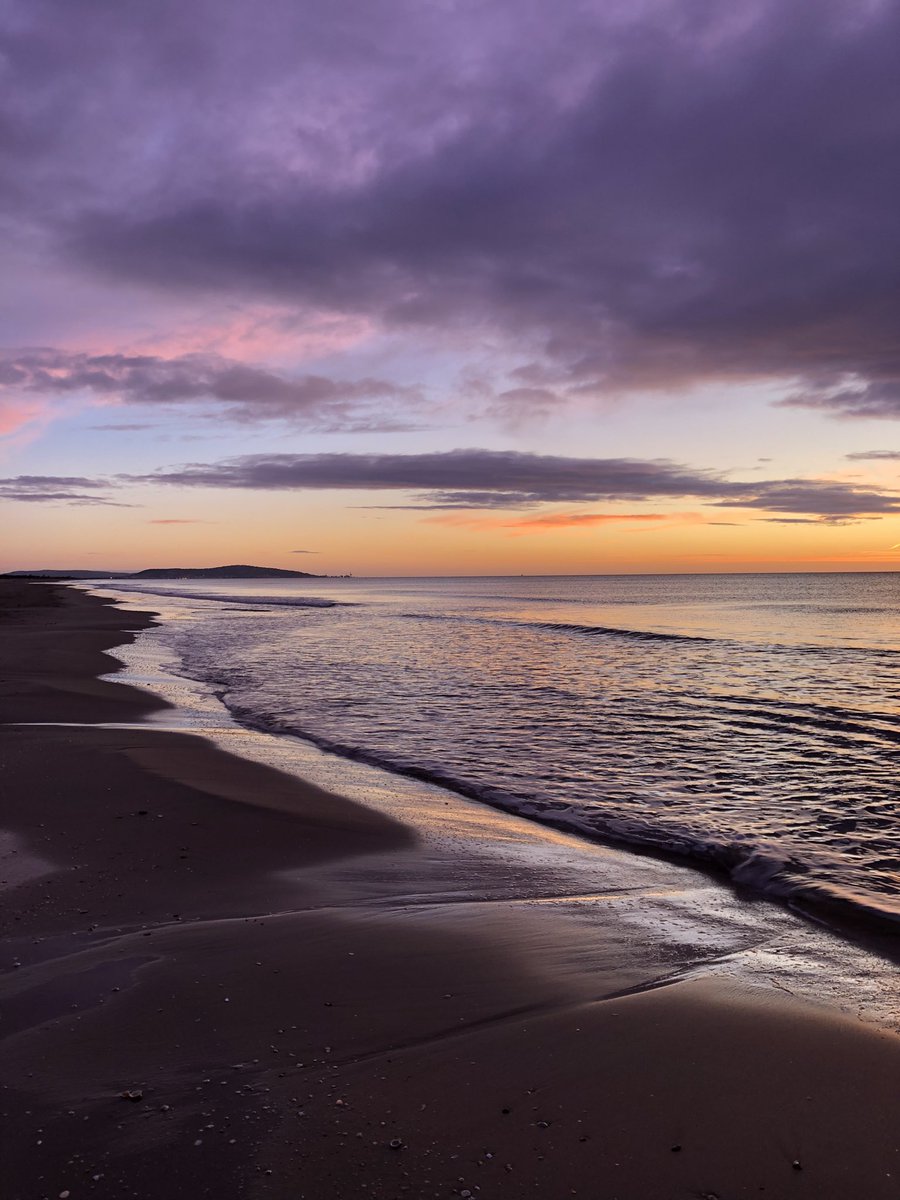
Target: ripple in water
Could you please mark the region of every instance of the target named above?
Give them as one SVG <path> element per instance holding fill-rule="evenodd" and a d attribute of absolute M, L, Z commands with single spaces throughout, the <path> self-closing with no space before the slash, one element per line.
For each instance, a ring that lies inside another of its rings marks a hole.
<path fill-rule="evenodd" d="M 900 735 L 900 634 L 896 619 L 900 595 L 897 575 L 845 575 L 339 581 L 225 583 L 214 597 L 185 585 L 154 590 L 182 617 L 162 630 L 181 657 L 186 673 L 217 685 L 237 718 L 255 727 L 299 734 L 339 753 L 443 784 L 474 798 L 568 828 L 713 864 L 744 885 L 828 912 L 900 922 L 900 824 L 895 797 Z"/>

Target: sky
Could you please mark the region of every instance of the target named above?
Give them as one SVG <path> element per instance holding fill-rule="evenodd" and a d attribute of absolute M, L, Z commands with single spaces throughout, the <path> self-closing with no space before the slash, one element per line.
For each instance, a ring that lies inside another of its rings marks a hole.
<path fill-rule="evenodd" d="M 0 568 L 132 569 L 241 563 L 360 575 L 896 570 L 900 552 L 900 3 L 876 0 L 296 0 L 1 0 L 0 34 Z"/>

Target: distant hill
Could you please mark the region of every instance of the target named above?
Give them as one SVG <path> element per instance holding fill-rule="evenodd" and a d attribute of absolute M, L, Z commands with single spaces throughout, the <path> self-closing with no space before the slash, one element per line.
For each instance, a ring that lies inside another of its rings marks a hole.
<path fill-rule="evenodd" d="M 235 579 L 284 578 L 322 578 L 309 572 L 244 565 L 229 565 L 220 567 L 202 568 L 153 568 L 134 573 L 128 577 L 136 579 L 194 578 Z"/>
<path fill-rule="evenodd" d="M 126 572 L 106 571 L 45 569 L 26 571 L 14 571 L 5 573 L 5 577 L 55 579 L 61 580 L 68 579 L 176 579 L 180 578 L 215 579 L 311 578 L 324 578 L 308 572 L 244 565 L 230 565 L 210 568 L 154 568 L 132 573 Z"/>

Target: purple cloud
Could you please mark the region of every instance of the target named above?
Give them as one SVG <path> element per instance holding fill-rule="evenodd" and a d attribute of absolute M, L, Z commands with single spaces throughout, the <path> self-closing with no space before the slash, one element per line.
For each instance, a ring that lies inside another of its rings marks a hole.
<path fill-rule="evenodd" d="M 696 499 L 717 507 L 754 509 L 766 512 L 811 515 L 829 521 L 900 512 L 900 495 L 834 480 L 776 480 L 745 482 L 733 480 L 721 472 L 692 468 L 665 460 L 576 458 L 511 451 L 469 450 L 416 454 L 255 454 L 207 464 L 193 463 L 177 469 L 138 476 L 122 476 L 123 482 L 211 488 L 283 491 L 320 489 L 411 492 L 419 496 L 414 504 L 397 506 L 429 509 L 522 508 L 557 502 L 638 501 L 662 497 Z"/>
<path fill-rule="evenodd" d="M 96 494 L 96 490 L 110 488 L 109 481 L 76 476 L 48 476 L 20 475 L 15 477 L 0 478 L 0 499 L 32 503 L 63 502 L 79 505 L 104 505 L 120 507 L 131 506 Z"/>
<path fill-rule="evenodd" d="M 867 381 L 860 377 L 842 378 L 809 386 L 779 402 L 779 406 L 807 408 L 824 412 L 828 415 L 845 419 L 900 419 L 900 366 L 896 377 Z"/>
<path fill-rule="evenodd" d="M 527 509 L 550 503 L 648 501 L 662 498 L 695 500 L 715 508 L 738 508 L 778 514 L 768 519 L 794 523 L 815 521 L 831 525 L 900 512 L 900 494 L 833 480 L 775 480 L 744 482 L 717 471 L 692 468 L 666 460 L 576 458 L 511 451 L 472 449 L 439 453 L 364 455 L 358 454 L 257 454 L 211 463 L 195 463 L 146 475 L 121 475 L 113 480 L 71 476 L 22 476 L 0 479 L 0 499 L 101 504 L 119 504 L 98 492 L 135 484 L 265 491 L 338 490 L 414 493 L 415 503 L 384 506 L 417 511 L 440 509 Z M 152 519 L 154 525 L 194 524 L 194 519 Z M 313 554 L 318 551 L 300 549 L 292 553 Z"/>
<path fill-rule="evenodd" d="M 169 358 L 151 355 L 89 354 L 42 348 L 0 354 L 0 386 L 13 392 L 51 397 L 83 392 L 97 398 L 142 405 L 212 405 L 237 421 L 281 419 L 320 429 L 370 428 L 377 430 L 397 428 L 401 424 L 389 407 L 401 401 L 413 406 L 422 402 L 420 392 L 371 378 L 343 382 L 312 374 L 293 377 L 212 354 L 194 354 Z M 142 428 L 126 425 L 103 428 Z"/>
<path fill-rule="evenodd" d="M 351 0 L 335 7 L 269 0 L 264 20 L 251 16 L 244 0 L 161 0 L 148 8 L 105 0 L 10 0 L 0 33 L 6 76 L 0 127 L 0 202 L 8 225 L 88 275 L 187 294 L 258 298 L 370 316 L 389 328 L 494 329 L 522 348 L 522 388 L 649 386 L 705 378 L 854 376 L 864 388 L 896 375 L 900 184 L 896 155 L 900 126 L 900 7 L 885 0 L 750 0 L 741 6 L 661 0 L 639 5 L 528 0 L 413 6 L 401 0 Z"/>

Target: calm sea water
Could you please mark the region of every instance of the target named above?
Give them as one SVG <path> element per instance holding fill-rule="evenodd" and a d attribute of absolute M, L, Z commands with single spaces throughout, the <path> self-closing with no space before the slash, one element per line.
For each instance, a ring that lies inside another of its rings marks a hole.
<path fill-rule="evenodd" d="M 162 582 L 114 585 L 165 614 L 162 637 L 187 676 L 212 684 L 237 720 L 251 727 L 301 736 L 337 753 L 441 784 L 484 802 L 593 836 L 716 864 L 741 884 L 820 911 L 900 922 L 900 620 L 900 574 L 670 576 Z"/>

